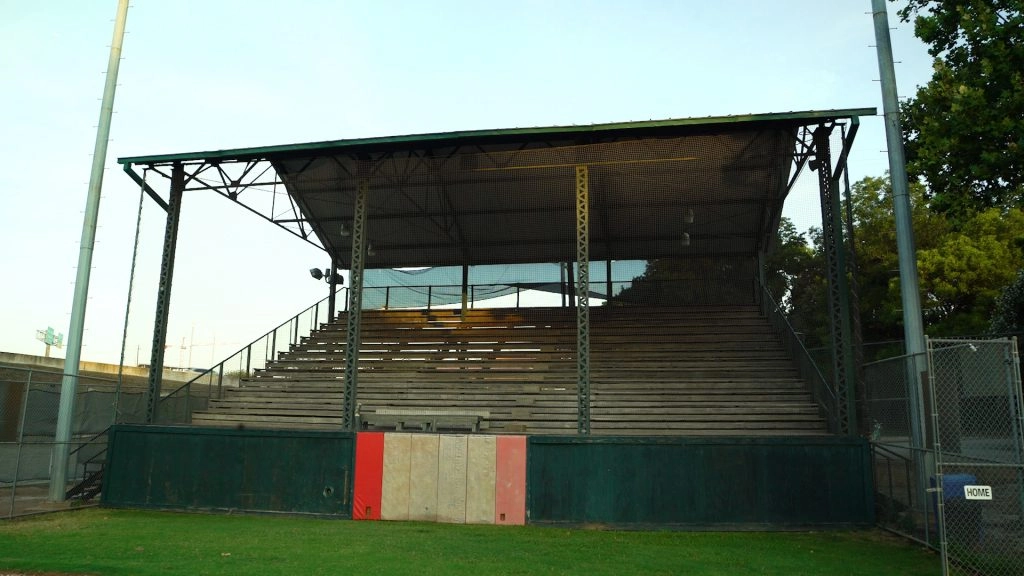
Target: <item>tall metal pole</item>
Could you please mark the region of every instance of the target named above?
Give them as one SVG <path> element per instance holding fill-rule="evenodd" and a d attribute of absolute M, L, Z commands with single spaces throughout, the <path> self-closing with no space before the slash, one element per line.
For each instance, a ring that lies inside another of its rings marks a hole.
<path fill-rule="evenodd" d="M 926 368 L 924 356 L 926 349 L 921 308 L 911 207 L 908 191 L 908 180 L 898 105 L 898 98 L 886 4 L 886 0 L 872 0 L 873 15 L 878 59 L 893 200 L 906 348 L 906 353 L 910 359 L 909 366 L 911 437 L 914 448 L 923 448 L 925 439 L 923 425 L 924 421 L 923 393 L 921 377 Z"/>
<path fill-rule="evenodd" d="M 112 41 L 95 145 L 82 232 L 70 327 L 68 333 L 68 347 L 64 367 L 53 457 L 53 464 L 49 494 L 50 500 L 59 502 L 65 499 L 67 475 L 67 465 L 76 391 L 78 380 L 85 315 L 101 193 L 113 105 L 129 0 L 119 0 Z"/>

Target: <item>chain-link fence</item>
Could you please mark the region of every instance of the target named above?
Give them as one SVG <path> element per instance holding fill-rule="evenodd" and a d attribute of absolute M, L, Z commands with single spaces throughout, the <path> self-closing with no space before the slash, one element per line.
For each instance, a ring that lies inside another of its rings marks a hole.
<path fill-rule="evenodd" d="M 1024 463 L 1024 451 L 1020 367 L 1015 339 L 975 340 L 934 340 L 928 342 L 932 428 L 934 436 L 936 472 L 932 480 L 932 496 L 938 513 L 945 573 L 956 574 L 1015 575 L 1024 574 Z"/>
<path fill-rule="evenodd" d="M 926 365 L 925 355 L 903 355 L 864 364 L 863 373 L 864 392 L 860 397 L 858 411 L 872 441 L 873 468 L 876 492 L 876 517 L 879 525 L 938 548 L 936 512 L 928 497 L 928 486 L 934 459 L 924 438 L 914 438 L 912 422 L 912 386 L 918 385 L 915 373 Z"/>
<path fill-rule="evenodd" d="M 0 518 L 59 509 L 70 504 L 51 502 L 50 479 L 54 467 L 55 439 L 63 374 L 55 370 L 0 365 Z M 106 451 L 106 430 L 115 420 L 121 422 L 140 421 L 144 414 L 145 378 L 137 375 L 118 377 L 81 374 L 77 386 L 67 467 L 68 475 L 65 496 L 72 505 L 97 493 Z"/>

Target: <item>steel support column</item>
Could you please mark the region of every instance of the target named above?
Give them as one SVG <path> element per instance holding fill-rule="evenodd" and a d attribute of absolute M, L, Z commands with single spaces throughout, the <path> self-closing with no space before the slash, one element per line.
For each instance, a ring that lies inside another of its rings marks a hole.
<path fill-rule="evenodd" d="M 613 289 L 612 262 L 610 257 L 606 261 L 606 301 L 612 299 Z"/>
<path fill-rule="evenodd" d="M 461 303 L 461 318 L 465 318 L 467 312 L 469 296 L 469 267 L 467 264 L 463 264 L 462 269 Z"/>
<path fill-rule="evenodd" d="M 364 262 L 366 251 L 367 200 L 369 185 L 368 180 L 362 178 L 357 185 L 352 231 L 352 243 L 346 347 L 344 391 L 342 411 L 342 429 L 354 431 L 357 426 L 356 419 L 356 395 L 358 387 L 358 371 L 359 351 L 361 343 L 361 322 L 364 270 Z"/>
<path fill-rule="evenodd" d="M 817 169 L 822 213 L 822 234 L 826 259 L 826 267 L 828 283 L 828 303 L 831 333 L 834 384 L 837 404 L 836 409 L 838 430 L 840 434 L 856 434 L 854 391 L 855 381 L 851 339 L 849 291 L 843 233 L 842 212 L 837 181 L 832 176 L 830 145 L 829 140 L 833 127 L 822 125 L 814 131 L 815 160 L 812 168 Z"/>
<path fill-rule="evenodd" d="M 328 314 L 328 322 L 334 322 L 336 311 L 336 293 L 337 287 L 336 278 L 336 272 L 339 267 L 339 263 L 337 259 L 332 258 L 329 279 Z"/>
<path fill-rule="evenodd" d="M 845 126 L 843 126 L 843 154 L 840 159 L 842 165 L 843 192 L 846 240 L 848 240 L 849 269 L 850 309 L 852 343 L 853 379 L 850 381 L 854 389 L 855 405 L 865 406 L 867 400 L 866 387 L 864 383 L 864 360 L 863 333 L 860 312 L 860 292 L 857 247 L 849 173 L 849 169 L 846 165 L 850 143 L 847 137 Z M 855 431 L 860 434 L 868 434 L 871 424 L 864 419 L 868 410 L 856 413 L 856 418 L 851 419 L 851 426 L 856 425 Z M 851 140 L 857 129 L 854 123 L 850 136 Z M 838 188 L 838 177 L 835 184 Z"/>
<path fill-rule="evenodd" d="M 157 408 L 160 398 L 168 317 L 181 204 L 185 182 L 184 166 L 176 163 L 172 168 L 169 198 L 156 307 L 146 401 L 146 423 L 155 423 L 157 418 Z"/>
<path fill-rule="evenodd" d="M 590 336 L 589 309 L 589 171 L 587 166 L 577 166 L 575 171 L 576 193 L 576 229 L 577 235 L 576 252 L 577 274 L 576 282 L 577 314 L 577 379 L 578 401 L 578 434 L 589 435 L 591 430 L 590 415 Z"/>

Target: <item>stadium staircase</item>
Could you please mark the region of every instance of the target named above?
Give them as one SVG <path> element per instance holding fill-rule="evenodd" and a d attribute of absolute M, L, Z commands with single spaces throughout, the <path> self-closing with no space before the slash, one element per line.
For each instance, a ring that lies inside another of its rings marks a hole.
<path fill-rule="evenodd" d="M 364 429 L 460 430 L 492 433 L 575 434 L 577 405 L 576 314 L 573 308 L 521 308 L 517 309 L 470 309 L 463 318 L 459 310 L 365 310 L 362 321 L 357 400 L 360 422 Z M 591 307 L 591 363 L 592 433 L 607 435 L 825 435 L 827 426 L 776 334 L 755 305 L 664 308 Z M 223 399 L 212 399 L 206 411 L 193 413 L 193 425 L 301 429 L 335 429 L 340 425 L 347 323 L 344 315 L 325 325 L 234 388 L 225 388 Z"/>

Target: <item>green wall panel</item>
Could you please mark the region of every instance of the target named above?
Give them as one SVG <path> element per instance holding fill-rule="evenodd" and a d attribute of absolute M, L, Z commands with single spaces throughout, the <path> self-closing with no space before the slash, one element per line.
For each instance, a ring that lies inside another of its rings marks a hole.
<path fill-rule="evenodd" d="M 873 522 L 873 492 L 867 441 L 854 438 L 686 438 L 530 437 L 528 449 L 528 488 L 527 505 L 530 523 L 605 523 L 609 524 L 780 527 L 869 525 Z"/>
<path fill-rule="evenodd" d="M 213 429 L 208 428 L 120 425 L 112 428 L 103 493 L 103 503 L 112 506 L 205 509 L 227 509 L 325 514 L 350 517 L 354 437 L 344 432 Z"/>

